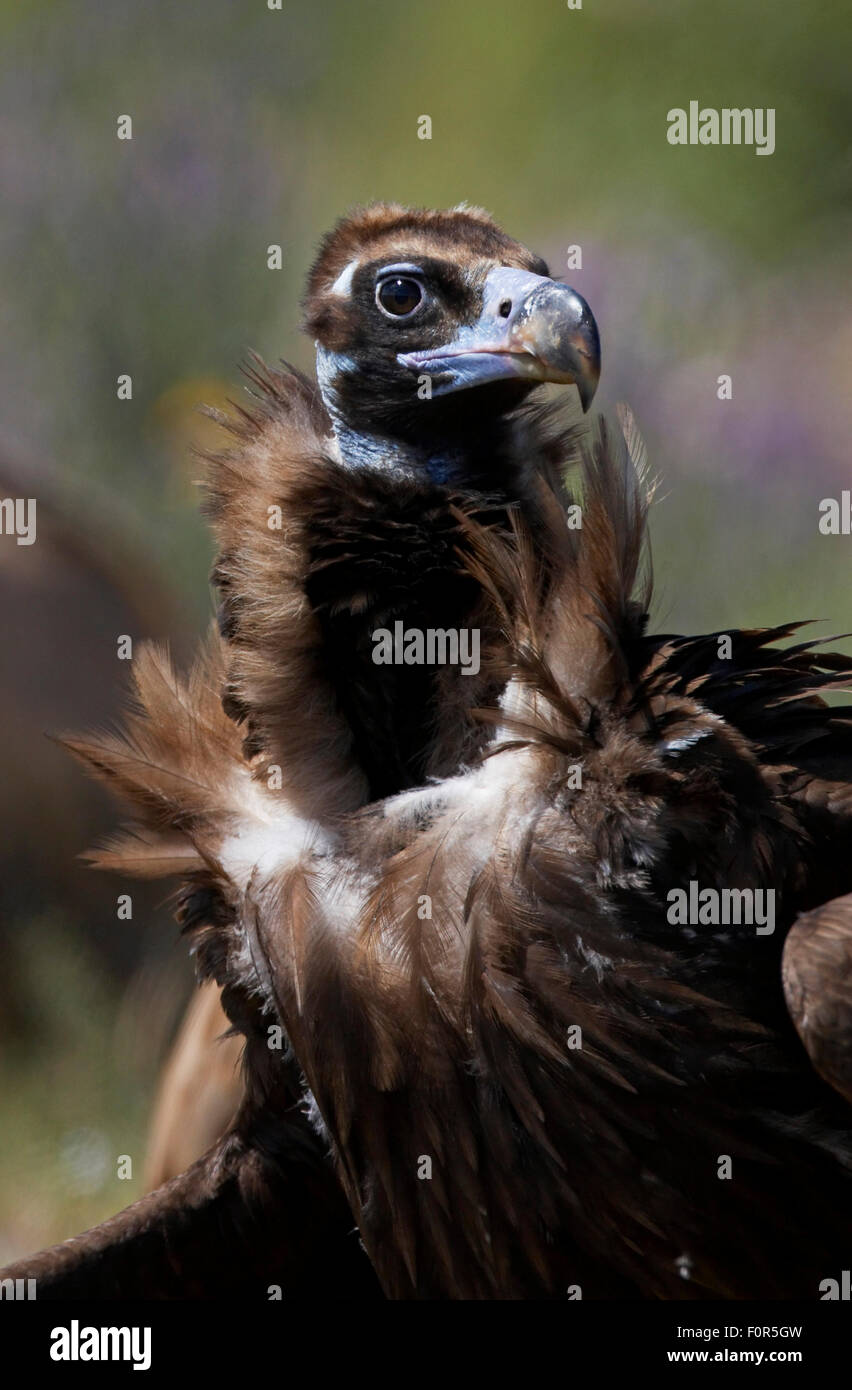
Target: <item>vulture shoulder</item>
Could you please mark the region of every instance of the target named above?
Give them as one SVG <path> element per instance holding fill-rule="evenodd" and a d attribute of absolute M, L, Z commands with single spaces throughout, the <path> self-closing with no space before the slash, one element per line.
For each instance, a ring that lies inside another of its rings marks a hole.
<path fill-rule="evenodd" d="M 786 1001 L 796 1028 L 815 1068 L 822 1077 L 852 1102 L 852 895 L 845 895 L 805 914 L 792 927 L 785 941 L 783 959 L 783 982 Z"/>

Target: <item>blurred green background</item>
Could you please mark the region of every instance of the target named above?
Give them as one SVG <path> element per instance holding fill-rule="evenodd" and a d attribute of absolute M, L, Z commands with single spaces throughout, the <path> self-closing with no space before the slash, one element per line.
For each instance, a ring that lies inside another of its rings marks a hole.
<path fill-rule="evenodd" d="M 852 18 L 847 4 L 825 0 L 587 0 L 575 11 L 562 0 L 431 0 L 427 6 L 378 0 L 286 0 L 274 11 L 262 0 L 55 0 L 50 6 L 0 1 L 0 495 L 38 498 L 39 541 L 28 548 L 0 536 L 0 808 L 0 1259 L 66 1236 L 123 1205 L 138 1192 L 152 1082 L 192 980 L 162 889 L 147 891 L 91 874 L 74 857 L 111 825 L 111 808 L 43 733 L 107 722 L 119 709 L 126 668 L 116 657 L 117 635 L 167 637 L 182 661 L 212 612 L 206 576 L 212 548 L 198 512 L 191 447 L 211 430 L 194 406 L 240 398 L 239 361 L 249 347 L 311 367 L 312 347 L 297 334 L 301 283 L 318 237 L 349 205 L 377 198 L 444 207 L 463 199 L 488 207 L 510 232 L 538 250 L 589 299 L 601 328 L 605 361 L 599 408 L 630 401 L 663 482 L 652 525 L 659 625 L 692 630 L 819 616 L 831 632 L 850 628 L 850 537 L 818 534 L 818 501 L 849 486 L 852 216 Z M 775 107 L 777 151 L 668 145 L 666 112 L 693 100 L 706 107 Z M 116 921 L 116 896 L 131 887 L 134 920 Z M 134 1157 L 134 1181 L 116 1179 L 117 1155 Z M 565 271 L 567 247 L 582 245 L 583 269 Z M 733 376 L 733 400 L 716 399 L 718 374 Z M 132 375 L 133 400 L 117 400 L 116 377 Z M 133 140 L 116 139 L 116 119 L 132 115 Z M 266 247 L 283 246 L 283 269 L 267 269 Z M 418 117 L 431 116 L 432 140 L 417 139 Z"/>

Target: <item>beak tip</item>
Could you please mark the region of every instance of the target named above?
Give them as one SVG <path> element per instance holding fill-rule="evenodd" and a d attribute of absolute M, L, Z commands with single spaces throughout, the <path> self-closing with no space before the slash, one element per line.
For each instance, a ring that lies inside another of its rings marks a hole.
<path fill-rule="evenodd" d="M 537 290 L 530 298 L 526 327 L 529 338 L 544 369 L 544 380 L 576 384 L 584 415 L 588 412 L 599 384 L 601 360 L 599 331 L 593 313 L 584 298 L 571 287 L 561 282 L 553 282 Z"/>
<path fill-rule="evenodd" d="M 578 379 L 577 386 L 583 414 L 587 414 L 589 410 L 596 393 L 599 379 L 597 373 L 594 379 Z"/>

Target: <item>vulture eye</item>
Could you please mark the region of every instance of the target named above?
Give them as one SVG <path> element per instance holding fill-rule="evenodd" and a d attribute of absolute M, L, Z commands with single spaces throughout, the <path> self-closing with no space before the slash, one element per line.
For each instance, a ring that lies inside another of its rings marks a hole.
<path fill-rule="evenodd" d="M 417 308 L 423 297 L 423 290 L 418 281 L 405 276 L 394 276 L 381 281 L 376 290 L 377 303 L 386 313 L 395 317 L 401 317 L 409 315 Z"/>

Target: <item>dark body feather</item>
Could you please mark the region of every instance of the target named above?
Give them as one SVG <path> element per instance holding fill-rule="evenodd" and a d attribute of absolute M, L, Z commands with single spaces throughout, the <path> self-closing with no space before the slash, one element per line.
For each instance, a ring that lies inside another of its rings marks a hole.
<path fill-rule="evenodd" d="M 249 375 L 257 393 L 255 411 L 225 422 L 241 447 L 211 459 L 207 505 L 222 547 L 212 577 L 221 594 L 220 625 L 231 663 L 226 709 L 246 730 L 245 751 L 261 777 L 269 763 L 286 767 L 291 796 L 299 796 L 300 766 L 309 766 L 306 811 L 315 806 L 317 765 L 327 766 L 344 810 L 366 799 L 374 800 L 453 771 L 483 744 L 482 727 L 469 718 L 469 710 L 496 700 L 501 682 L 494 672 L 496 649 L 505 653 L 505 639 L 464 560 L 469 544 L 466 517 L 499 534 L 510 535 L 512 516 L 520 510 L 544 540 L 542 480 L 575 448 L 576 423 L 554 428 L 548 411 L 519 412 L 489 456 L 493 496 L 483 490 L 479 476 L 458 487 L 440 486 L 422 478 L 371 473 L 356 477 L 327 451 L 331 426 L 312 385 L 297 373 L 274 371 L 256 362 Z M 461 675 L 458 668 L 400 665 L 376 669 L 371 636 L 377 629 L 392 629 L 396 619 L 415 629 L 478 628 L 487 662 L 482 675 Z M 306 697 L 302 682 L 311 684 L 311 700 L 323 691 L 322 717 L 307 745 L 298 708 Z M 260 524 L 276 506 L 287 522 L 283 533 Z"/>

